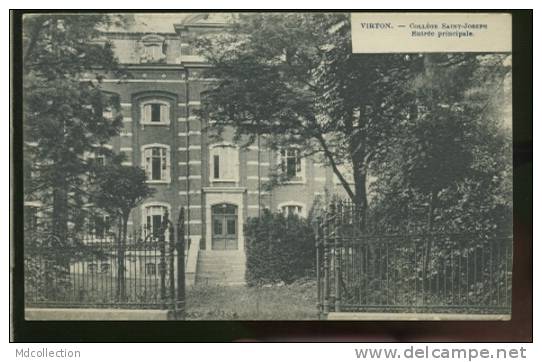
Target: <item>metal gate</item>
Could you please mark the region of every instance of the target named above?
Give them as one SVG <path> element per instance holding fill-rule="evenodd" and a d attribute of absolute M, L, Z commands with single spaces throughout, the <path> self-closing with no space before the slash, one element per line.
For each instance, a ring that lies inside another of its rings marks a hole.
<path fill-rule="evenodd" d="M 330 312 L 390 313 L 442 313 L 504 315 L 511 313 L 512 257 L 512 238 L 481 233 L 368 234 L 361 232 L 357 224 L 357 213 L 349 205 L 335 204 L 326 211 L 316 227 L 317 289 L 318 307 L 321 318 L 325 318 Z"/>
<path fill-rule="evenodd" d="M 54 236 L 28 232 L 25 236 L 24 254 L 25 258 L 25 305 L 29 307 L 48 308 L 52 307 L 71 308 L 115 308 L 166 309 L 171 311 L 175 319 L 183 319 L 185 314 L 185 259 L 186 253 L 184 208 L 181 208 L 177 222 L 173 223 L 166 212 L 161 228 L 145 234 L 128 237 L 125 243 L 112 235 L 105 237 L 86 236 L 74 238 L 66 242 Z"/>

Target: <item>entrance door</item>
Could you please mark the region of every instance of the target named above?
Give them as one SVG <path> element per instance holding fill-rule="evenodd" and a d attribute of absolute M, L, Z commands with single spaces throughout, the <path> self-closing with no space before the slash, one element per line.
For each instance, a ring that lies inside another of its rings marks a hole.
<path fill-rule="evenodd" d="M 238 249 L 237 206 L 227 203 L 212 206 L 212 250 L 236 250 Z"/>

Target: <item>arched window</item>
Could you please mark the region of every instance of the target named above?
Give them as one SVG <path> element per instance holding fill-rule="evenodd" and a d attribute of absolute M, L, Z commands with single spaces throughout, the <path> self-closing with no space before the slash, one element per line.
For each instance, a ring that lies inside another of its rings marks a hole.
<path fill-rule="evenodd" d="M 239 156 L 238 149 L 235 145 L 223 143 L 224 144 L 219 144 L 211 145 L 210 150 L 210 181 L 216 181 L 237 182 L 239 177 Z"/>
<path fill-rule="evenodd" d="M 152 99 L 150 100 L 146 100 L 141 103 L 141 118 L 140 123 L 143 125 L 170 125 L 170 106 L 169 102 L 163 100 L 157 99 Z"/>
<path fill-rule="evenodd" d="M 149 183 L 170 183 L 170 148 L 168 145 L 156 144 L 144 145 L 141 150 L 142 158 L 142 166 L 144 169 Z"/>
<path fill-rule="evenodd" d="M 303 217 L 307 216 L 306 215 L 306 209 L 304 204 L 298 202 L 288 201 L 290 202 L 285 202 L 278 205 L 278 208 L 281 213 L 285 216 L 295 215 Z"/>

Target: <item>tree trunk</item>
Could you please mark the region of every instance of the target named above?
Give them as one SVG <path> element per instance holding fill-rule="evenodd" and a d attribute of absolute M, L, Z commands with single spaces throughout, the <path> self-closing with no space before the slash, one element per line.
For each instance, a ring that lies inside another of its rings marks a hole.
<path fill-rule="evenodd" d="M 117 293 L 118 299 L 122 302 L 124 302 L 126 298 L 125 273 L 125 248 L 127 236 L 127 227 L 129 216 L 123 214 L 122 219 L 122 227 L 121 236 L 118 240 L 117 255 L 118 264 L 117 281 Z"/>
<path fill-rule="evenodd" d="M 360 212 L 359 218 L 361 217 L 360 223 L 361 231 L 365 233 L 367 226 L 367 204 L 368 206 L 366 187 L 366 172 L 363 165 L 356 165 L 354 162 L 354 177 L 355 197 L 353 201 Z"/>

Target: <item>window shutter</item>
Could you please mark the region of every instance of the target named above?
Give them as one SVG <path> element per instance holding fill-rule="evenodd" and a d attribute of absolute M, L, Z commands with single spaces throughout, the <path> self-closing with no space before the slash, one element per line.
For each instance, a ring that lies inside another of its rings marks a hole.
<path fill-rule="evenodd" d="M 223 147 L 222 151 L 224 163 L 224 166 L 221 171 L 222 171 L 222 178 L 227 179 L 229 179 L 228 180 L 233 178 L 233 169 L 234 165 L 232 161 L 232 148 L 230 147 Z"/>
<path fill-rule="evenodd" d="M 300 158 L 297 150 L 296 150 L 293 152 L 295 156 L 296 168 L 296 173 L 300 173 L 301 171 L 301 158 Z"/>
<path fill-rule="evenodd" d="M 167 105 L 163 104 L 161 104 L 160 107 L 160 122 L 165 123 L 167 123 L 169 120 L 169 108 Z"/>
<path fill-rule="evenodd" d="M 281 171 L 283 173 L 287 172 L 286 171 L 286 154 L 285 150 L 281 150 L 279 153 L 278 157 Z"/>
<path fill-rule="evenodd" d="M 220 177 L 220 168 L 221 170 L 220 163 L 220 156 L 216 154 L 214 154 L 216 151 L 217 150 L 213 150 L 213 156 L 212 162 L 213 168 L 213 179 L 219 179 Z"/>
<path fill-rule="evenodd" d="M 149 104 L 145 104 L 143 108 L 143 122 L 150 122 L 151 120 L 151 105 Z"/>
<path fill-rule="evenodd" d="M 222 167 L 223 177 L 224 179 L 233 180 L 237 179 L 239 163 L 238 160 L 238 154 L 237 149 L 231 146 L 223 147 L 224 163 L 224 167 Z"/>
<path fill-rule="evenodd" d="M 169 153 L 167 149 L 163 148 L 162 150 L 161 148 L 162 154 L 162 170 L 163 180 L 169 180 L 170 178 L 170 170 Z"/>
<path fill-rule="evenodd" d="M 144 168 L 147 178 L 147 179 L 151 179 L 151 161 L 152 149 L 150 148 L 146 148 L 148 149 L 144 149 Z"/>
<path fill-rule="evenodd" d="M 239 180 L 240 176 L 239 177 L 240 169 L 240 157 L 239 152 L 237 148 L 235 148 L 233 149 L 234 159 L 234 179 Z M 258 165 L 258 169 L 260 167 L 259 163 Z"/>
<path fill-rule="evenodd" d="M 228 179 L 230 170 L 229 169 L 230 167 L 228 153 L 228 148 L 226 147 L 220 147 L 217 149 L 218 153 L 220 162 L 219 174 L 219 178 L 222 179 Z"/>

